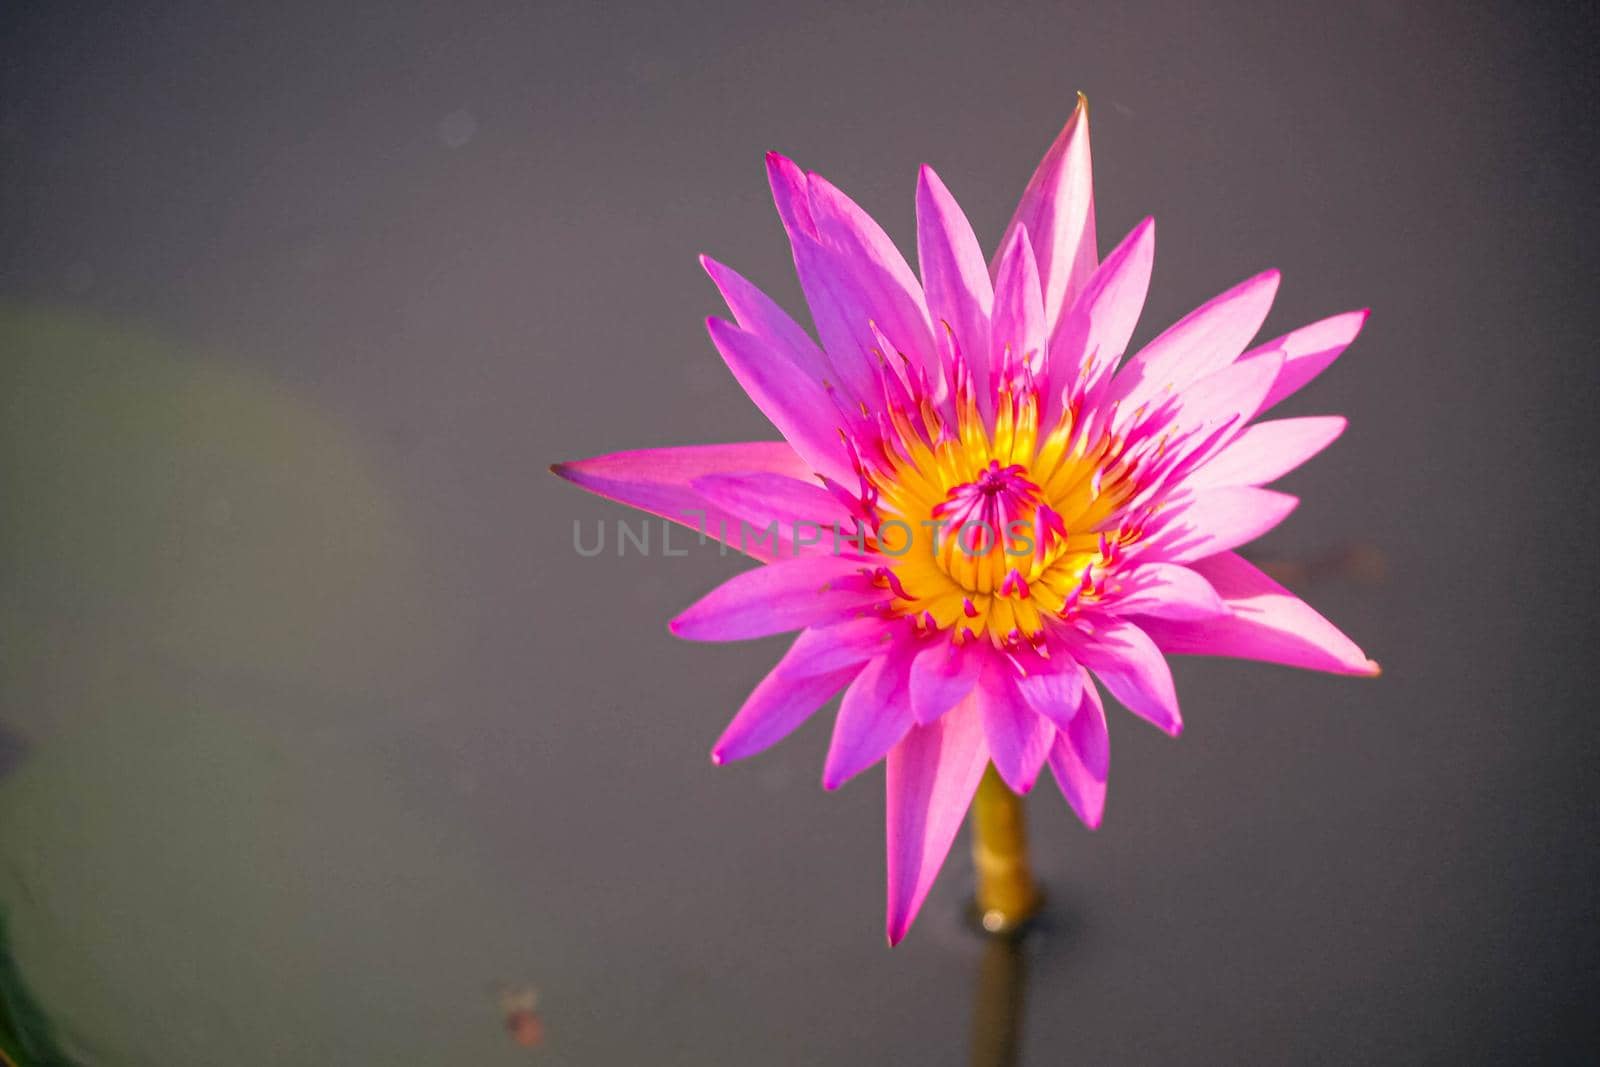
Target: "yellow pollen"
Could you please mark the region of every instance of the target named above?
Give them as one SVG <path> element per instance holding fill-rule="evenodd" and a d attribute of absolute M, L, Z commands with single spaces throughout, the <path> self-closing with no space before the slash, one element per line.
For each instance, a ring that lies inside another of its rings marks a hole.
<path fill-rule="evenodd" d="M 1114 555 L 1138 536 L 1115 525 L 1119 510 L 1138 490 L 1137 470 L 1122 454 L 1127 442 L 1104 433 L 1090 434 L 1070 407 L 1041 433 L 1039 395 L 1031 388 L 1005 387 L 998 392 L 992 427 L 987 426 L 971 395 L 958 394 L 954 427 L 924 404 L 915 422 L 904 411 L 890 411 L 887 422 L 894 433 L 883 445 L 888 465 L 868 470 L 882 524 L 895 519 L 903 528 L 879 534 L 886 553 L 885 560 L 906 595 L 894 597 L 890 610 L 953 633 L 955 641 L 984 635 L 997 645 L 1038 637 L 1048 618 L 1067 615 L 1101 596 L 1106 551 Z"/>

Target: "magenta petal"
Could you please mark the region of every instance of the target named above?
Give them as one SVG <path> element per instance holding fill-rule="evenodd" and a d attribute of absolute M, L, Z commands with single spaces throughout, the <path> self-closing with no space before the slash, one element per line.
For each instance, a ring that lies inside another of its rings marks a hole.
<path fill-rule="evenodd" d="M 1278 272 L 1268 271 L 1251 278 L 1207 302 L 1163 332 L 1129 360 L 1117 376 L 1117 393 L 1126 409 L 1157 402 L 1170 390 L 1180 393 L 1190 385 L 1234 362 L 1261 326 L 1275 297 L 1279 281 Z"/>
<path fill-rule="evenodd" d="M 849 265 L 839 254 L 818 241 L 796 236 L 793 240 L 793 255 L 797 273 L 820 340 L 837 375 L 830 383 L 840 388 L 853 404 L 879 396 L 878 362 L 870 354 L 877 342 L 873 335 L 873 295 L 860 288 L 850 276 Z"/>
<path fill-rule="evenodd" d="M 899 944 L 915 919 L 958 832 L 988 762 L 979 715 L 971 699 L 929 726 L 913 726 L 904 739 L 889 752 L 886 773 L 887 887 L 886 932 L 890 945 Z"/>
<path fill-rule="evenodd" d="M 1314 323 L 1268 342 L 1246 353 L 1241 359 L 1256 359 L 1269 352 L 1280 352 L 1285 358 L 1276 382 L 1260 407 L 1263 412 L 1298 390 L 1318 375 L 1340 356 L 1362 329 L 1369 315 L 1367 309 L 1337 315 Z"/>
<path fill-rule="evenodd" d="M 1277 479 L 1312 458 L 1338 438 L 1347 425 L 1347 420 L 1339 416 L 1318 416 L 1267 421 L 1251 426 L 1185 479 L 1185 485 L 1194 488 L 1249 485 L 1258 486 Z"/>
<path fill-rule="evenodd" d="M 817 381 L 827 377 L 829 369 L 825 355 L 801 326 L 772 299 L 737 272 L 706 255 L 701 255 L 700 263 L 718 289 L 740 329 L 757 337 Z"/>
<path fill-rule="evenodd" d="M 1087 361 L 1091 361 L 1088 379 L 1096 382 L 1104 372 L 1118 365 L 1133 334 L 1146 299 L 1153 265 L 1155 228 L 1154 218 L 1145 218 L 1097 268 L 1068 312 L 1061 316 L 1050 342 L 1051 359 L 1066 364 L 1056 381 L 1064 381 Z"/>
<path fill-rule="evenodd" d="M 787 737 L 861 671 L 859 662 L 818 673 L 801 673 L 797 676 L 791 672 L 810 658 L 807 642 L 809 631 L 796 640 L 790 651 L 756 687 L 714 745 L 711 754 L 713 762 L 720 764 L 757 754 Z"/>
<path fill-rule="evenodd" d="M 712 341 L 744 391 L 815 471 L 836 479 L 853 479 L 853 473 L 837 430 L 844 420 L 823 386 L 765 342 L 714 316 L 706 321 Z"/>
<path fill-rule="evenodd" d="M 738 519 L 708 501 L 692 482 L 709 474 L 734 473 L 769 473 L 797 479 L 811 478 L 811 469 L 788 444 L 782 441 L 688 446 L 620 452 L 552 466 L 553 473 L 597 495 L 644 510 L 732 544 L 756 558 L 766 560 L 788 552 L 786 540 L 776 547 L 769 544 L 740 544 Z"/>
<path fill-rule="evenodd" d="M 1179 564 L 1158 562 L 1140 565 L 1131 571 L 1123 586 L 1123 593 L 1113 606 L 1118 614 L 1139 614 L 1164 618 L 1194 620 L 1220 617 L 1229 614 L 1229 608 L 1212 586 L 1194 570 Z"/>
<path fill-rule="evenodd" d="M 997 265 L 990 345 L 992 374 L 1026 366 L 1036 374 L 1042 372 L 1046 355 L 1047 327 L 1038 271 L 1027 229 L 1019 225 L 1012 230 Z"/>
<path fill-rule="evenodd" d="M 924 367 L 932 377 L 937 370 L 932 332 L 920 283 L 880 226 L 857 205 L 819 175 L 803 173 L 790 161 L 772 153 L 767 162 L 775 199 L 791 241 L 797 272 L 822 344 L 841 384 L 858 400 L 875 399 L 876 363 L 871 328 L 875 323 L 896 349 Z"/>
<path fill-rule="evenodd" d="M 803 531 L 803 541 L 816 536 L 816 543 L 798 545 L 798 551 L 811 554 L 843 554 L 852 544 L 849 538 L 854 529 L 854 519 L 837 499 L 814 481 L 803 481 L 776 474 L 755 473 L 751 474 L 712 474 L 695 479 L 693 485 L 708 503 L 738 520 L 741 536 L 747 541 L 768 536 L 770 524 L 777 523 L 777 536 L 790 539 L 798 529 Z M 729 540 L 736 544 L 739 540 L 730 529 Z M 834 545 L 836 529 L 839 545 Z"/>
<path fill-rule="evenodd" d="M 817 232 L 810 208 L 809 183 L 804 171 L 792 161 L 776 152 L 769 152 L 766 157 L 768 176 L 776 208 L 791 239 L 798 235 L 817 239 Z"/>
<path fill-rule="evenodd" d="M 1182 731 L 1182 722 L 1169 665 L 1152 639 L 1140 628 L 1125 620 L 1115 620 L 1100 626 L 1075 652 L 1114 697 L 1131 711 L 1174 737 Z"/>
<path fill-rule="evenodd" d="M 1088 771 L 1103 782 L 1107 779 L 1109 768 L 1109 740 L 1101 695 L 1093 681 L 1085 675 L 1081 704 L 1071 726 L 1066 732 L 1074 750 Z"/>
<path fill-rule="evenodd" d="M 1094 684 L 1085 685 L 1081 704 L 1069 727 L 1058 731 L 1049 755 L 1049 763 L 1060 790 L 1087 829 L 1097 829 L 1103 817 L 1109 766 L 1109 740 L 1103 706 Z"/>
<path fill-rule="evenodd" d="M 1058 649 L 1049 659 L 1023 652 L 1016 656 L 1028 673 L 1013 682 L 1033 711 L 1064 730 L 1077 712 L 1085 685 L 1092 686 L 1080 664 Z"/>
<path fill-rule="evenodd" d="M 1168 422 L 1173 429 L 1196 432 L 1232 422 L 1243 429 L 1244 423 L 1256 414 L 1278 371 L 1270 355 L 1260 360 L 1226 366 L 1192 383 L 1184 390 L 1163 403 L 1172 414 Z"/>
<path fill-rule="evenodd" d="M 684 639 L 702 641 L 731 641 L 755 638 L 800 629 L 825 621 L 844 618 L 874 601 L 876 595 L 859 581 L 859 562 L 829 555 L 775 561 L 738 575 L 719 586 L 668 623 L 672 633 Z"/>
<path fill-rule="evenodd" d="M 797 638 L 781 665 L 781 673 L 789 679 L 804 679 L 852 667 L 856 668 L 886 652 L 892 633 L 880 618 L 870 617 L 821 624 L 806 629 Z"/>
<path fill-rule="evenodd" d="M 978 703 L 990 755 L 998 773 L 1007 786 L 1020 795 L 1031 791 L 1048 753 L 1055 731 L 1051 722 L 1033 710 L 1012 683 L 1012 669 L 1002 658 L 996 657 L 985 671 L 977 689 Z"/>
<path fill-rule="evenodd" d="M 1379 666 L 1329 621 L 1244 559 L 1231 552 L 1204 559 L 1194 565 L 1227 602 L 1232 613 L 1228 618 L 1191 624 L 1153 620 L 1146 627 L 1157 643 L 1168 652 L 1259 660 L 1333 673 L 1371 676 L 1379 673 Z"/>
<path fill-rule="evenodd" d="M 998 248 L 1007 249 L 1016 230 L 1025 228 L 1030 234 L 1043 288 L 1043 303 L 1048 333 L 1052 330 L 1095 270 L 1098 260 L 1094 218 L 1088 110 L 1081 95 L 1077 107 L 1033 174 Z M 1000 261 L 997 256 L 992 272 L 998 277 Z"/>
<path fill-rule="evenodd" d="M 984 654 L 982 649 L 971 645 L 957 646 L 950 640 L 937 639 L 917 653 L 912 664 L 910 676 L 910 692 L 912 708 L 916 721 L 924 726 L 931 723 L 957 705 L 976 685 L 983 666 Z"/>
<path fill-rule="evenodd" d="M 876 221 L 840 190 L 819 175 L 808 174 L 812 214 L 821 241 L 839 253 L 860 288 L 873 294 L 874 321 L 901 351 L 914 357 L 933 355 L 932 334 L 922 287 L 901 253 Z"/>
<path fill-rule="evenodd" d="M 990 313 L 993 303 L 993 285 L 979 244 L 969 221 L 934 171 L 925 165 L 921 170 L 916 194 L 918 254 L 926 300 L 936 333 L 945 323 L 952 330 L 975 382 L 988 382 Z"/>
<path fill-rule="evenodd" d="M 907 648 L 896 646 L 867 665 L 846 692 L 835 726 L 822 777 L 823 789 L 832 790 L 878 762 L 906 733 L 914 723 L 910 702 L 908 678 L 911 657 Z"/>
<path fill-rule="evenodd" d="M 1232 486 L 1177 494 L 1171 499 L 1170 510 L 1161 514 L 1159 528 L 1151 531 L 1144 551 L 1150 559 L 1182 563 L 1198 560 L 1248 543 L 1279 525 L 1298 506 L 1298 498 L 1272 490 L 1245 486 Z"/>

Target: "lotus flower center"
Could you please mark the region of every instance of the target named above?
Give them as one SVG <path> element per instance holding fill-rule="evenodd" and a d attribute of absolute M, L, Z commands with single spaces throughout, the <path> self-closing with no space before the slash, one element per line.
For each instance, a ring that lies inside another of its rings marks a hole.
<path fill-rule="evenodd" d="M 1040 498 L 1040 488 L 1027 477 L 1027 469 L 1018 463 L 1002 467 L 998 460 L 991 460 L 975 480 L 954 486 L 948 491 L 946 499 L 932 509 L 932 519 L 940 533 L 936 556 L 942 570 L 969 592 L 989 593 L 1004 584 L 1010 571 L 1020 563 L 1022 571 L 1028 570 L 1034 543 L 1034 525 Z"/>
<path fill-rule="evenodd" d="M 891 407 L 885 416 L 894 432 L 885 438 L 883 461 L 863 468 L 867 499 L 883 525 L 886 564 L 878 578 L 888 595 L 886 609 L 909 620 L 919 633 L 950 631 L 957 642 L 982 636 L 1000 646 L 1028 640 L 1038 647 L 1048 618 L 1070 618 L 1081 606 L 1100 597 L 1106 571 L 1138 529 L 1123 529 L 1112 517 L 1139 484 L 1124 455 L 1125 441 L 1108 434 L 1106 426 L 1083 422 L 1068 404 L 1042 428 L 1040 424 L 1040 394 L 1035 388 L 1011 385 L 997 389 L 992 418 L 981 415 L 969 389 L 958 390 L 953 421 L 924 402 L 915 412 Z M 887 522 L 899 523 L 890 535 Z"/>

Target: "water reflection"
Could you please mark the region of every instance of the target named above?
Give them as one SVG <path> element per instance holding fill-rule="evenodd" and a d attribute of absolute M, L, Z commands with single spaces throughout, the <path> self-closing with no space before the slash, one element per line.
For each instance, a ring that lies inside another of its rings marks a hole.
<path fill-rule="evenodd" d="M 100 320 L 0 306 L 0 501 L 0 675 L 6 679 L 0 731 L 0 901 L 13 921 L 15 957 L 59 1026 L 115 1064 L 254 1064 L 310 1058 L 312 1062 L 397 1062 L 407 1050 L 428 1060 L 484 1062 L 477 1050 L 453 1047 L 427 1012 L 453 995 L 492 1018 L 470 993 L 494 947 L 438 905 L 462 894 L 472 869 L 452 852 L 450 827 L 414 805 L 393 771 L 387 737 L 405 725 L 449 627 L 425 602 L 411 531 L 357 434 L 312 401 L 238 364 L 202 357 Z M 426 929 L 414 947 L 398 947 L 394 930 Z M 506 1040 L 484 1025 L 483 1054 Z M 505 914 L 511 908 L 486 890 L 475 895 Z"/>
<path fill-rule="evenodd" d="M 29 988 L 12 953 L 8 922 L 4 912 L 0 912 L 0 1064 L 4 1067 L 77 1067 L 78 1061 L 67 1053 L 53 1024 Z"/>
<path fill-rule="evenodd" d="M 27 747 L 21 736 L 0 722 L 0 780 L 4 780 L 21 765 L 26 755 Z"/>
<path fill-rule="evenodd" d="M 1365 585 L 1382 584 L 1387 572 L 1387 557 L 1380 548 L 1369 543 L 1348 543 L 1298 557 L 1257 558 L 1252 552 L 1244 554 L 1262 570 L 1276 581 L 1292 588 L 1312 586 L 1329 580 L 1350 581 Z"/>
<path fill-rule="evenodd" d="M 503 987 L 497 992 L 497 1004 L 504 1017 L 505 1025 L 508 1033 L 516 1044 L 525 1048 L 539 1048 L 544 1042 L 544 1023 L 538 1011 L 539 995 L 537 988 L 525 985 Z"/>
<path fill-rule="evenodd" d="M 1024 943 L 1025 933 L 1017 936 L 988 935 L 980 957 L 973 1005 L 970 1064 L 974 1067 L 1013 1067 L 1019 1062 L 1026 1003 L 1028 964 Z"/>

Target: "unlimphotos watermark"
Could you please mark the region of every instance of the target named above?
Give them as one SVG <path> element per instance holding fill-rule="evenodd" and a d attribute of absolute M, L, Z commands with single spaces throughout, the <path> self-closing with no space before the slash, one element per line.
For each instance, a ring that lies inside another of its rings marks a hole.
<path fill-rule="evenodd" d="M 762 526 L 743 519 L 717 518 L 714 529 L 708 527 L 708 514 L 702 509 L 683 509 L 682 522 L 697 531 L 699 545 L 715 539 L 722 555 L 732 548 L 749 555 L 762 551 L 769 557 L 787 555 L 798 556 L 825 545 L 834 555 L 868 552 L 895 557 L 904 556 L 920 543 L 937 555 L 951 542 L 962 554 L 977 558 L 989 556 L 997 547 L 1008 557 L 1032 556 L 1037 548 L 1032 521 L 1013 518 L 1002 527 L 984 520 L 967 520 L 958 525 L 947 519 L 922 520 L 916 527 L 902 519 L 885 519 L 870 531 L 864 523 L 845 524 L 773 519 Z M 673 545 L 673 522 L 666 519 L 630 521 L 618 518 L 611 526 L 614 555 L 628 555 L 682 557 L 690 552 L 684 544 Z M 582 557 L 595 557 L 607 552 L 607 523 L 595 520 L 592 538 L 586 538 L 582 521 L 573 520 L 573 549 Z M 652 538 L 652 529 L 659 530 L 659 538 Z"/>

